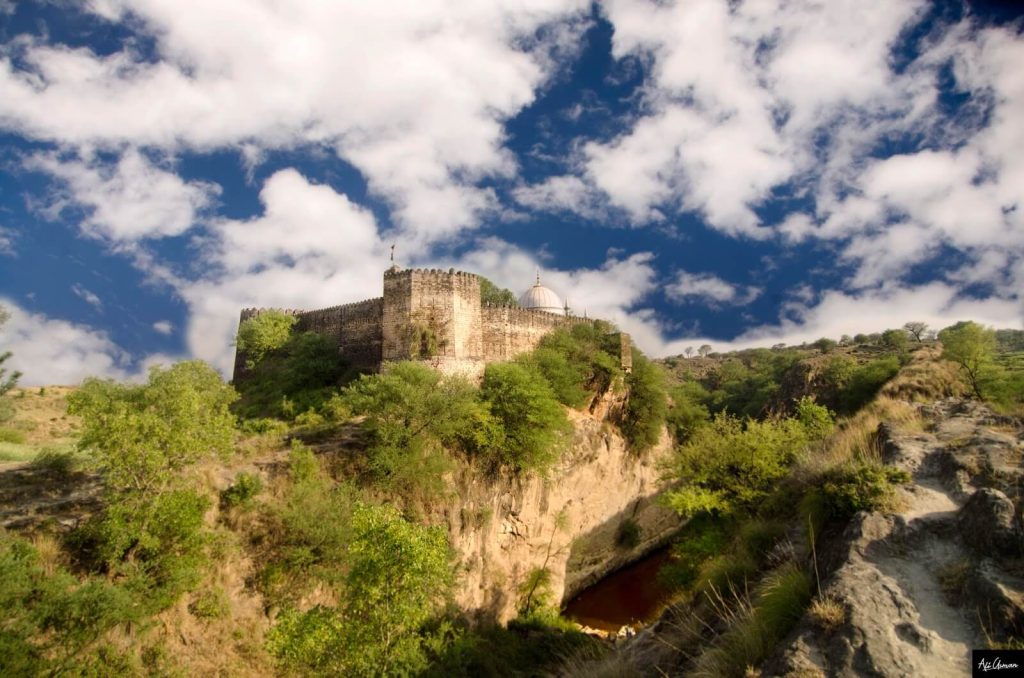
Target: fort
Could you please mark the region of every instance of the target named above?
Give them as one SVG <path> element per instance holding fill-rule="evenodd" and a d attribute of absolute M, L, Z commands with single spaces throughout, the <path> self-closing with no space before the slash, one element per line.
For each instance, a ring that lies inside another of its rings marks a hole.
<path fill-rule="evenodd" d="M 558 328 L 599 321 L 573 316 L 555 293 L 540 284 L 539 276 L 534 286 L 521 296 L 519 305 L 490 305 L 481 301 L 481 278 L 475 274 L 455 270 L 405 269 L 393 266 L 384 272 L 382 297 L 315 310 L 275 309 L 297 317 L 296 330 L 320 333 L 332 338 L 337 344 L 340 355 L 356 369 L 372 372 L 384 371 L 388 363 L 405 360 L 420 360 L 445 373 L 479 377 L 487 363 L 509 360 L 536 347 L 543 337 Z M 620 333 L 620 361 L 624 370 L 629 371 L 632 365 L 631 343 L 628 334 Z M 245 355 L 237 351 L 233 373 L 236 381 L 245 376 Z M 271 309 L 246 308 L 241 311 L 240 323 Z"/>

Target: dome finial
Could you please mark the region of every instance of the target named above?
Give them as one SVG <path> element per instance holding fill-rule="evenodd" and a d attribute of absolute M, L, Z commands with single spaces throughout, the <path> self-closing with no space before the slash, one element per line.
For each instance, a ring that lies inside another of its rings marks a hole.
<path fill-rule="evenodd" d="M 540 285 L 540 281 L 539 266 L 536 270 L 536 278 L 535 285 L 538 286 Z"/>

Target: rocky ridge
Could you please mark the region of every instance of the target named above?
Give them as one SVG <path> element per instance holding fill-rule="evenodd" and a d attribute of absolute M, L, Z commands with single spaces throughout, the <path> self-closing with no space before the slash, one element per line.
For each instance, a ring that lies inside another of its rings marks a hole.
<path fill-rule="evenodd" d="M 952 399 L 921 407 L 923 431 L 899 431 L 883 423 L 878 432 L 885 462 L 909 472 L 914 482 L 901 491 L 901 510 L 893 514 L 863 512 L 855 516 L 840 538 L 818 553 L 822 574 L 821 597 L 838 602 L 845 612 L 845 621 L 830 630 L 807 614 L 761 671 L 761 676 L 970 676 L 970 649 L 1015 642 L 1024 635 L 1024 583 L 1021 556 L 1024 551 L 1020 511 L 1024 433 L 1019 424 L 973 401 Z"/>

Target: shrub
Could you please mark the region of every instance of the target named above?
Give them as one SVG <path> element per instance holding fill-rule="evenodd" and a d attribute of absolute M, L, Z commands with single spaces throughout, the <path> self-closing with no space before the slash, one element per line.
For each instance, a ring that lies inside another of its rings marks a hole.
<path fill-rule="evenodd" d="M 897 374 L 900 368 L 899 360 L 893 356 L 876 360 L 853 370 L 839 395 L 839 405 L 842 412 L 848 414 L 854 413 L 870 401 L 887 381 Z"/>
<path fill-rule="evenodd" d="M 152 368 L 147 384 L 136 386 L 95 379 L 87 379 L 78 390 L 68 396 L 68 413 L 82 416 L 83 430 L 79 445 L 82 449 L 93 453 L 102 464 L 107 485 L 115 492 L 148 492 L 165 485 L 173 475 L 206 455 L 215 454 L 226 455 L 231 452 L 234 438 L 234 418 L 227 408 L 238 397 L 233 389 L 222 382 L 217 372 L 201 361 L 181 362 L 168 369 Z"/>
<path fill-rule="evenodd" d="M 76 469 L 77 461 L 73 453 L 53 448 L 43 448 L 30 463 L 30 467 L 39 472 L 52 477 L 60 479 L 67 478 L 73 474 Z"/>
<path fill-rule="evenodd" d="M 663 375 L 660 368 L 634 349 L 632 372 L 626 376 L 628 395 L 622 425 L 623 435 L 634 449 L 641 451 L 650 448 L 658 441 L 667 415 L 667 398 Z"/>
<path fill-rule="evenodd" d="M 355 490 L 347 485 L 334 485 L 324 472 L 312 450 L 295 440 L 289 455 L 289 475 L 291 480 L 282 502 L 267 510 L 267 536 L 271 550 L 260 576 L 261 589 L 267 597 L 277 603 L 295 601 L 319 582 L 336 585 L 343 580 L 351 534 L 349 523 L 355 503 Z"/>
<path fill-rule="evenodd" d="M 262 480 L 258 474 L 242 472 L 237 475 L 233 483 L 221 493 L 221 502 L 222 506 L 227 507 L 246 505 L 263 490 L 263 484 Z"/>
<path fill-rule="evenodd" d="M 623 549 L 634 549 L 641 541 L 642 531 L 639 525 L 632 519 L 625 519 L 619 526 L 616 533 L 616 546 Z"/>
<path fill-rule="evenodd" d="M 759 422 L 749 420 L 745 422 L 720 412 L 709 425 L 700 429 L 676 451 L 670 467 L 672 476 L 682 482 L 683 486 L 666 494 L 668 504 L 683 516 L 690 516 L 703 511 L 729 513 L 748 510 L 766 497 L 773 486 L 787 474 L 788 467 L 809 441 L 807 430 L 795 419 Z"/>
<path fill-rule="evenodd" d="M 366 415 L 362 425 L 369 435 L 368 467 L 375 480 L 408 496 L 433 497 L 443 488 L 443 475 L 451 464 L 445 448 L 473 451 L 494 447 L 499 430 L 487 407 L 478 400 L 476 388 L 459 377 L 444 377 L 426 365 L 414 361 L 394 364 L 385 374 L 365 375 L 345 389 L 341 399 L 354 414 Z"/>
<path fill-rule="evenodd" d="M 188 605 L 189 612 L 194 616 L 201 619 L 213 619 L 224 618 L 230 615 L 231 609 L 230 602 L 226 593 L 221 587 L 216 586 L 199 593 Z"/>
<path fill-rule="evenodd" d="M 500 435 L 488 446 L 493 460 L 518 472 L 545 472 L 560 456 L 560 439 L 569 429 L 569 424 L 553 391 L 539 371 L 518 363 L 494 363 L 486 367 L 481 388 L 481 397 L 500 426 Z"/>
<path fill-rule="evenodd" d="M 237 350 L 246 355 L 246 367 L 250 369 L 263 360 L 267 354 L 283 347 L 290 337 L 292 329 L 297 321 L 297 317 L 277 310 L 267 310 L 252 318 L 245 320 L 240 324 L 236 339 Z"/>
<path fill-rule="evenodd" d="M 87 579 L 82 583 L 59 567 L 49 569 L 44 567 L 35 548 L 24 540 L 0 530 L 0 607 L 4 611 L 2 629 L 0 633 L 0 671 L 5 675 L 56 675 L 64 672 L 73 663 L 77 666 L 88 664 L 84 654 L 104 633 L 120 624 L 138 620 L 139 616 L 135 599 L 126 588 L 98 579 Z"/>
<path fill-rule="evenodd" d="M 242 433 L 258 435 L 280 435 L 286 433 L 289 429 L 289 425 L 285 422 L 277 419 L 269 418 L 252 418 L 250 419 L 244 419 L 240 422 L 239 429 Z"/>
<path fill-rule="evenodd" d="M 690 589 L 696 582 L 702 566 L 711 558 L 720 554 L 728 547 L 732 532 L 728 524 L 708 514 L 702 514 L 691 519 L 682 529 L 672 548 L 672 558 L 659 572 L 659 579 L 669 588 Z"/>
<path fill-rule="evenodd" d="M 666 415 L 666 423 L 676 443 L 684 443 L 699 428 L 707 423 L 710 417 L 707 407 L 702 402 L 710 395 L 698 382 L 687 380 L 672 388 L 669 393 L 672 403 Z"/>
<path fill-rule="evenodd" d="M 816 404 L 813 397 L 803 396 L 797 401 L 795 417 L 802 425 L 807 433 L 810 440 L 815 441 L 823 440 L 832 433 L 834 426 L 833 414 L 826 407 Z"/>
<path fill-rule="evenodd" d="M 16 429 L 0 427 L 0 442 L 4 443 L 21 444 L 25 444 L 26 440 L 26 437 L 24 433 Z"/>
<path fill-rule="evenodd" d="M 450 583 L 447 540 L 443 529 L 423 527 L 405 521 L 394 507 L 361 505 L 356 508 L 351 519 L 352 538 L 347 554 L 348 567 L 338 608 L 318 606 L 306 612 L 286 611 L 268 635 L 268 646 L 284 665 L 297 671 L 357 676 L 405 675 L 421 672 L 427 665 L 427 647 L 431 638 L 426 628 L 428 620 L 439 611 Z"/>
<path fill-rule="evenodd" d="M 890 507 L 894 494 L 893 485 L 910 482 L 910 475 L 904 470 L 873 463 L 862 462 L 848 464 L 834 469 L 826 474 L 821 485 L 821 492 L 829 516 L 838 519 L 845 519 L 860 511 L 884 510 Z"/>
<path fill-rule="evenodd" d="M 580 324 L 568 329 L 560 329 L 545 336 L 533 352 L 520 358 L 519 362 L 531 364 L 541 372 L 562 404 L 576 408 L 581 407 L 592 393 L 601 393 L 607 390 L 621 374 L 619 355 L 618 336 L 610 334 L 602 327 L 589 324 Z"/>

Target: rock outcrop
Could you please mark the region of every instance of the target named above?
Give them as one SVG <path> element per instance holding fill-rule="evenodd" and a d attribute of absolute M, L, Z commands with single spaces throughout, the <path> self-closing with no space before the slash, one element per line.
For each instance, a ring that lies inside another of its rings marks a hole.
<path fill-rule="evenodd" d="M 807 614 L 773 658 L 762 667 L 762 676 L 970 676 L 970 649 L 1020 636 L 1024 626 L 1024 582 L 1013 573 L 1022 542 L 1019 511 L 1023 431 L 976 402 L 951 400 L 922 408 L 926 431 L 907 434 L 883 425 L 879 432 L 886 462 L 911 472 L 914 482 L 903 491 L 903 510 L 893 515 L 862 513 L 855 516 L 827 558 L 832 564 L 822 582 L 822 595 L 840 603 L 846 611 L 846 621 L 827 631 Z"/>
<path fill-rule="evenodd" d="M 447 508 L 450 538 L 461 566 L 456 602 L 467 612 L 506 621 L 515 615 L 521 585 L 535 568 L 546 568 L 550 573 L 550 593 L 553 604 L 562 603 L 603 576 L 634 561 L 666 542 L 680 526 L 679 516 L 657 503 L 657 497 L 665 488 L 658 465 L 670 453 L 671 445 L 667 432 L 655 447 L 641 454 L 629 449 L 624 439 L 604 419 L 610 407 L 600 402 L 594 413 L 569 412 L 574 428 L 572 444 L 548 477 L 486 479 L 471 471 L 457 481 L 457 494 Z"/>

